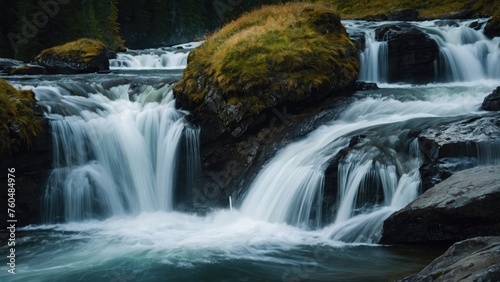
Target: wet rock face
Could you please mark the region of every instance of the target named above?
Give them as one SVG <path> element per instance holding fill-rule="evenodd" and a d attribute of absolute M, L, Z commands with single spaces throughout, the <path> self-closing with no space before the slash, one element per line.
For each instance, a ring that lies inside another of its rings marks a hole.
<path fill-rule="evenodd" d="M 387 40 L 388 44 L 389 69 L 388 82 L 424 83 L 428 83 L 434 81 L 434 61 L 438 60 L 439 52 L 439 48 L 436 42 L 429 37 L 425 32 L 408 23 L 391 24 L 384 25 L 376 29 L 376 39 L 379 41 Z"/>
<path fill-rule="evenodd" d="M 201 145 L 201 159 L 203 175 L 197 186 L 192 192 L 193 196 L 192 200 L 188 199 L 180 204 L 180 209 L 189 211 L 202 212 L 214 207 L 227 207 L 229 195 L 236 205 L 236 200 L 242 200 L 249 186 L 259 171 L 269 159 L 273 157 L 278 150 L 297 139 L 304 136 L 327 121 L 332 119 L 339 115 L 355 98 L 346 96 L 344 97 L 328 97 L 319 104 L 308 105 L 299 110 L 291 106 L 276 109 L 267 113 L 268 121 L 264 122 L 259 130 L 247 132 L 242 138 L 221 139 Z"/>
<path fill-rule="evenodd" d="M 500 86 L 499 86 L 489 95 L 485 98 L 481 106 L 482 109 L 489 111 L 499 111 L 500 109 Z"/>
<path fill-rule="evenodd" d="M 419 273 L 413 276 L 406 278 L 400 281 L 406 282 L 429 281 L 437 282 L 454 281 L 500 281 L 500 237 L 476 237 L 456 243 L 452 246 L 441 256 L 436 259 Z"/>
<path fill-rule="evenodd" d="M 484 34 L 490 38 L 492 38 L 500 36 L 500 16 L 495 16 L 491 18 L 490 18 L 487 23 L 484 29 Z"/>
<path fill-rule="evenodd" d="M 497 158 L 500 157 L 500 145 L 499 141 L 500 135 L 500 116 L 486 116 L 479 118 L 473 118 L 425 130 L 419 134 L 418 140 L 423 157 L 423 162 L 420 168 L 420 172 L 422 179 L 422 185 L 423 191 L 427 190 L 436 184 L 451 176 L 453 173 L 479 165 L 494 164 L 498 164 Z"/>
<path fill-rule="evenodd" d="M 16 194 L 15 192 L 17 226 L 23 226 L 31 224 L 39 224 L 41 221 L 41 197 L 45 188 L 52 166 L 53 153 L 51 135 L 48 120 L 43 120 L 42 123 L 43 132 L 32 139 L 32 143 L 29 147 L 25 144 L 21 144 L 17 151 L 9 155 L 2 155 L 0 162 L 0 170 L 3 172 L 0 175 L 0 182 L 3 187 L 7 187 L 7 168 L 15 168 L 15 181 Z M 2 208 L 7 202 L 7 193 L 2 193 L 0 196 L 2 203 Z M 0 228 L 2 228 L 6 222 L 1 222 Z"/>
<path fill-rule="evenodd" d="M 442 243 L 458 241 L 477 236 L 500 236 L 500 204 L 500 166 L 490 166 L 478 167 L 457 173 L 427 191 L 406 207 L 390 216 L 384 223 L 383 232 L 381 243 L 387 244 L 402 243 Z"/>

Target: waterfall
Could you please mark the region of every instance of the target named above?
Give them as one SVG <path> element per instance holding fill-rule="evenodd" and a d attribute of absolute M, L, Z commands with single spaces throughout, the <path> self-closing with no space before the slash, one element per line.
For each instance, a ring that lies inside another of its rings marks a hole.
<path fill-rule="evenodd" d="M 470 27 L 472 22 L 477 21 L 484 25 L 485 19 L 478 20 L 454 21 L 452 25 L 441 25 L 438 21 L 410 22 L 415 26 L 425 31 L 439 45 L 439 57 L 435 62 L 435 78 L 437 82 L 476 81 L 482 79 L 498 79 L 500 75 L 500 38 L 488 39 L 483 33 L 482 29 L 477 30 Z M 375 35 L 375 29 L 383 25 L 395 22 L 385 22 L 343 21 L 348 30 L 364 34 L 365 49 L 360 52 L 359 58 L 361 66 L 359 80 L 378 82 L 387 82 L 388 62 L 389 55 L 387 41 L 377 41 Z"/>
<path fill-rule="evenodd" d="M 404 206 L 417 197 L 420 186 L 420 155 L 417 140 L 409 134 L 410 130 L 426 124 L 430 118 L 455 116 L 475 112 L 483 97 L 442 94 L 427 95 L 424 100 L 412 99 L 403 102 L 393 98 L 366 98 L 354 103 L 344 111 L 340 118 L 319 128 L 304 139 L 291 144 L 280 151 L 263 169 L 256 177 L 242 203 L 240 211 L 247 216 L 266 221 L 278 223 L 287 223 L 295 226 L 315 229 L 321 226 L 321 212 L 322 193 L 325 177 L 324 172 L 332 159 L 343 149 L 349 147 L 347 155 L 340 162 L 338 168 L 338 193 L 334 221 L 321 231 L 324 236 L 332 239 L 351 242 L 368 242 L 375 243 L 380 238 L 382 223 L 390 214 Z M 365 137 L 360 143 L 353 146 L 349 144 L 350 139 L 360 134 Z"/>
<path fill-rule="evenodd" d="M 54 158 L 54 168 L 48 182 L 44 197 L 44 220 L 48 222 L 61 221 L 77 221 L 150 211 L 171 211 L 174 207 L 173 196 L 179 170 L 179 159 L 187 159 L 185 168 L 192 171 L 185 172 L 188 178 L 196 178 L 198 164 L 193 163 L 200 159 L 190 157 L 194 154 L 199 156 L 198 141 L 198 130 L 187 125 L 183 118 L 186 113 L 176 109 L 170 84 L 160 87 L 144 86 L 136 101 L 130 101 L 129 85 L 122 85 L 106 90 L 99 85 L 71 84 L 73 92 L 58 86 L 40 86 L 33 89 L 41 106 L 45 107 L 52 131 Z M 188 147 L 189 157 L 179 156 L 184 141 Z"/>
<path fill-rule="evenodd" d="M 172 69 L 185 68 L 187 64 L 187 59 L 188 53 L 182 52 L 166 52 L 162 54 L 135 54 L 122 53 L 118 54 L 116 59 L 110 60 L 110 68 L 113 69 Z"/>
<path fill-rule="evenodd" d="M 188 54 L 195 48 L 201 45 L 204 42 L 190 42 L 192 43 L 183 44 L 170 47 L 163 47 L 155 49 L 135 50 L 129 50 L 123 53 L 118 53 L 115 59 L 110 59 L 110 69 L 115 70 L 133 70 L 156 69 L 182 69 L 186 67 Z"/>
<path fill-rule="evenodd" d="M 387 82 L 388 70 L 388 45 L 386 41 L 376 41 L 375 36 L 375 30 L 365 30 L 365 36 L 366 48 L 359 54 L 360 66 L 359 79 L 364 81 L 383 82 Z"/>
<path fill-rule="evenodd" d="M 500 38 L 496 38 L 492 41 L 484 35 L 482 30 L 476 30 L 469 27 L 473 20 L 458 22 L 457 26 L 444 26 L 438 27 L 432 22 L 424 22 L 419 25 L 424 28 L 433 39 L 438 43 L 440 51 L 440 57 L 436 63 L 438 70 L 437 77 L 438 81 L 448 82 L 449 81 L 474 81 L 487 78 L 491 79 L 500 77 Z"/>

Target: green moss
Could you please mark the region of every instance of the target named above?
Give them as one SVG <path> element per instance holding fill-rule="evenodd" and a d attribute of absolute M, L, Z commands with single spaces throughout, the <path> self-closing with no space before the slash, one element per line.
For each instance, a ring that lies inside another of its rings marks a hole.
<path fill-rule="evenodd" d="M 31 138 L 41 132 L 41 127 L 40 120 L 36 118 L 33 108 L 33 104 L 35 103 L 34 93 L 32 91 L 24 90 L 17 90 L 4 80 L 0 78 L 0 107 L 3 111 L 0 111 L 0 155 L 7 153 L 10 151 L 13 145 L 17 145 L 21 142 L 31 143 Z M 11 133 L 11 128 L 15 126 L 19 128 L 19 132 L 16 137 L 13 137 Z"/>
<path fill-rule="evenodd" d="M 101 41 L 93 39 L 84 38 L 78 40 L 67 43 L 63 45 L 57 46 L 43 50 L 34 60 L 37 61 L 46 56 L 56 56 L 62 59 L 71 61 L 76 62 L 88 63 L 95 57 L 104 52 L 106 47 Z"/>
<path fill-rule="evenodd" d="M 238 105 L 243 117 L 257 113 L 267 108 L 289 101 L 301 101 L 316 93 L 327 92 L 344 87 L 356 79 L 358 72 L 357 50 L 347 34 L 334 10 L 324 5 L 307 3 L 295 3 L 273 6 L 267 6 L 247 14 L 227 25 L 207 39 L 203 45 L 191 52 L 183 77 L 173 91 L 185 107 L 202 111 L 207 101 L 206 96 L 209 92 L 218 93 L 229 105 Z"/>

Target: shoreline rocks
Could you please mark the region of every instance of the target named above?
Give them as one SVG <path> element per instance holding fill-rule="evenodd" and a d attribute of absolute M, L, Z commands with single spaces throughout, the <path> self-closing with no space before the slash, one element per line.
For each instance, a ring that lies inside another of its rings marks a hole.
<path fill-rule="evenodd" d="M 436 259 L 421 271 L 417 274 L 399 281 L 406 282 L 413 282 L 424 281 L 435 282 L 458 281 L 500 281 L 500 237 L 475 237 L 454 244 L 442 255 Z"/>
<path fill-rule="evenodd" d="M 500 236 L 500 204 L 500 165 L 478 167 L 459 172 L 428 190 L 407 206 L 394 214 L 384 221 L 383 233 L 380 243 L 385 244 L 432 243 L 445 243 L 454 242 L 477 236 Z"/>

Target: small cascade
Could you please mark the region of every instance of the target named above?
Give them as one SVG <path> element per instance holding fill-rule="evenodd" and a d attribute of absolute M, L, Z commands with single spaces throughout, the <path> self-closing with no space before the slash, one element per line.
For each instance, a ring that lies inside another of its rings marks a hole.
<path fill-rule="evenodd" d="M 348 147 L 346 156 L 341 158 L 338 168 L 337 202 L 332 223 L 321 231 L 326 238 L 348 242 L 376 243 L 381 236 L 382 223 L 390 214 L 403 207 L 418 196 L 420 185 L 420 152 L 417 139 L 410 134 L 410 129 L 425 127 L 429 118 L 443 117 L 444 121 L 449 117 L 475 112 L 484 95 L 470 95 L 459 98 L 444 92 L 443 94 L 423 95 L 424 100 L 401 97 L 402 101 L 391 98 L 366 98 L 354 103 L 344 111 L 339 119 L 319 128 L 303 140 L 290 144 L 279 152 L 263 169 L 256 177 L 242 203 L 240 210 L 246 216 L 274 223 L 285 223 L 303 228 L 316 229 L 327 223 L 321 221 L 323 194 L 325 179 L 325 171 L 331 161 L 343 149 Z M 363 141 L 354 145 L 349 145 L 352 136 L 363 136 Z M 425 88 L 416 91 L 425 92 Z"/>
<path fill-rule="evenodd" d="M 117 54 L 117 58 L 110 60 L 110 68 L 113 69 L 181 69 L 186 67 L 187 63 L 187 59 L 188 53 L 182 52 L 166 52 L 162 54 L 139 54 L 121 53 Z"/>
<path fill-rule="evenodd" d="M 199 164 L 193 164 L 200 159 L 178 156 L 184 139 L 189 153 L 199 155 L 198 142 L 198 129 L 191 128 L 183 119 L 185 113 L 176 109 L 170 84 L 156 89 L 151 86 L 145 86 L 142 92 L 148 98 L 137 97 L 138 102 L 130 100 L 128 84 L 105 90 L 99 85 L 92 87 L 93 91 L 88 91 L 89 85 L 81 84 L 79 96 L 69 95 L 77 93 L 55 86 L 41 86 L 33 89 L 40 104 L 45 108 L 52 129 L 54 153 L 54 169 L 50 177 L 44 197 L 44 218 L 45 222 L 77 221 L 150 211 L 170 211 L 174 208 L 173 196 L 177 181 L 179 159 L 188 159 L 185 169 L 194 168 L 185 174 L 189 178 L 195 178 Z M 145 100 L 155 100 L 161 102 L 149 102 Z"/>
<path fill-rule="evenodd" d="M 382 223 L 389 215 L 403 207 L 417 197 L 420 185 L 420 176 L 419 172 L 420 160 L 418 145 L 418 140 L 409 138 L 403 134 L 397 137 L 391 133 L 388 137 L 377 137 L 379 145 L 375 146 L 371 142 L 367 142 L 361 146 L 359 150 L 354 150 L 349 153 L 344 162 L 339 165 L 339 193 L 337 202 L 338 208 L 334 223 L 323 231 L 326 237 L 341 241 L 375 243 L 380 239 Z M 396 150 L 392 145 L 400 146 L 403 144 L 391 143 L 390 139 L 405 143 L 403 147 Z M 385 144 L 380 147 L 380 143 Z"/>
<path fill-rule="evenodd" d="M 443 82 L 460 81 L 474 81 L 482 79 L 498 79 L 500 76 L 500 38 L 496 38 L 492 41 L 484 35 L 482 30 L 476 30 L 469 27 L 472 21 L 467 21 L 457 22 L 457 26 L 437 26 L 432 22 L 423 22 L 419 26 L 427 31 L 430 36 L 437 42 L 440 48 L 440 53 L 438 61 L 436 62 L 437 74 L 436 72 L 437 81 Z"/>
<path fill-rule="evenodd" d="M 366 30 L 365 33 L 366 48 L 359 54 L 360 66 L 359 79 L 363 81 L 383 82 L 387 82 L 388 70 L 388 45 L 386 41 L 376 41 L 375 36 L 375 30 Z"/>
<path fill-rule="evenodd" d="M 479 26 L 484 25 L 485 19 L 479 20 L 453 21 L 453 24 L 444 25 L 437 21 L 414 22 L 410 23 L 425 32 L 439 45 L 439 57 L 435 62 L 435 82 L 444 82 L 476 81 L 483 79 L 498 79 L 500 75 L 500 37 L 491 40 L 484 35 L 482 29 L 477 30 L 470 27 L 474 21 L 479 21 Z M 388 60 L 389 56 L 387 42 L 376 40 L 375 29 L 382 25 L 396 22 L 383 22 L 343 21 L 348 31 L 354 34 L 364 34 L 364 42 L 365 48 L 360 53 L 359 57 L 361 66 L 359 76 L 359 80 L 383 83 L 387 82 L 388 72 Z"/>
<path fill-rule="evenodd" d="M 110 68 L 115 70 L 126 69 L 138 70 L 145 69 L 182 69 L 186 67 L 187 63 L 187 59 L 189 52 L 203 43 L 204 42 L 194 42 L 190 43 L 168 47 L 164 47 L 156 49 L 136 50 L 129 50 L 123 53 L 118 53 L 116 58 L 110 60 Z"/>

